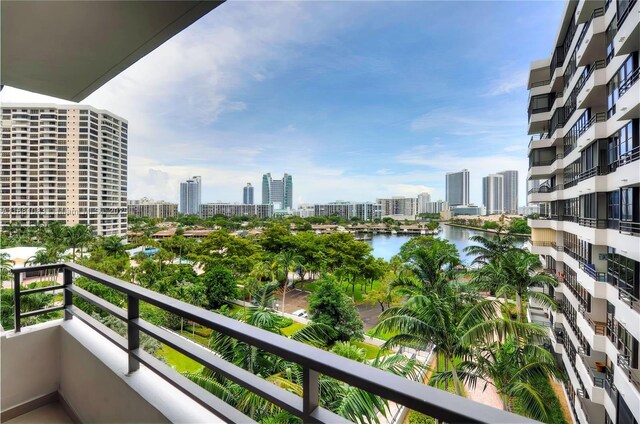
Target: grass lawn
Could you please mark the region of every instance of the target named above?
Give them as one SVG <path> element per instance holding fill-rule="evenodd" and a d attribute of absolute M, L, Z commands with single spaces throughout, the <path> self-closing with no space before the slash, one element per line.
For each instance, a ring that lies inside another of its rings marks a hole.
<path fill-rule="evenodd" d="M 168 346 L 162 344 L 162 348 L 156 352 L 160 355 L 166 360 L 168 364 L 179 372 L 199 372 L 203 367 L 197 362 L 187 357 Z"/>
<path fill-rule="evenodd" d="M 281 328 L 282 334 L 288 337 L 289 337 L 295 332 L 305 327 L 305 325 L 301 323 L 297 322 L 294 321 L 291 325 L 287 327 Z"/>
<path fill-rule="evenodd" d="M 204 346 L 208 346 L 209 338 L 210 337 L 204 336 L 198 332 L 198 328 L 194 334 L 190 329 L 191 328 L 180 331 L 178 331 L 178 333 L 187 338 L 195 342 Z"/>
<path fill-rule="evenodd" d="M 377 335 L 374 335 L 373 333 L 373 329 L 367 331 L 364 333 L 372 337 L 383 340 L 388 341 L 395 333 L 389 332 L 391 333 L 381 333 Z"/>
<path fill-rule="evenodd" d="M 381 349 L 379 347 L 364 342 L 356 341 L 352 341 L 351 343 L 365 350 L 367 360 L 368 359 L 372 359 L 376 358 Z M 383 352 L 382 350 L 382 355 L 387 355 L 385 354 L 393 353 L 392 352 L 388 350 L 384 350 Z"/>

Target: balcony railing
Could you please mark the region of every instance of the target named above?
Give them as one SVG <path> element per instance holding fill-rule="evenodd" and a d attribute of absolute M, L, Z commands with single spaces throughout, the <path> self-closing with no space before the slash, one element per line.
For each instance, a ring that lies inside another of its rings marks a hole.
<path fill-rule="evenodd" d="M 632 309 L 640 313 L 640 300 L 636 297 L 626 291 L 619 286 L 618 287 L 618 298 Z"/>
<path fill-rule="evenodd" d="M 638 146 L 621 155 L 615 160 L 608 165 L 609 169 L 609 172 L 614 172 L 617 168 L 636 161 L 640 159 L 640 146 Z"/>
<path fill-rule="evenodd" d="M 599 16 L 604 16 L 604 12 L 605 12 L 604 8 L 598 8 L 593 11 L 593 12 L 588 21 L 583 27 L 583 28 L 580 34 L 576 45 L 577 47 L 575 48 L 579 49 L 584 38 L 594 18 L 601 17 Z"/>
<path fill-rule="evenodd" d="M 617 19 L 617 28 L 619 29 L 622 25 L 628 16 L 635 5 L 635 4 L 637 0 L 632 0 L 628 2 L 627 7 L 625 10 L 621 12 Z"/>
<path fill-rule="evenodd" d="M 584 217 L 579 217 L 578 219 L 578 223 L 579 225 L 591 228 L 603 229 L 607 228 L 607 220 L 605 219 L 588 218 Z"/>
<path fill-rule="evenodd" d="M 319 406 L 319 375 L 323 374 L 401 405 L 447 422 L 479 422 L 494 423 L 535 422 L 523 417 L 505 412 L 381 370 L 270 332 L 152 291 L 76 264 L 66 263 L 14 269 L 15 333 L 21 332 L 21 318 L 29 317 L 64 310 L 65 319 L 77 318 L 129 354 L 129 372 L 137 372 L 141 363 L 202 405 L 228 422 L 247 422 L 251 420 L 142 350 L 140 346 L 140 331 L 146 334 L 307 422 L 324 422 L 337 423 L 348 422 L 344 418 Z M 196 323 L 299 365 L 303 371 L 303 394 L 298 396 L 247 371 L 196 345 L 176 334 L 142 319 L 139 313 L 139 302 L 147 303 L 179 317 Z M 74 282 L 74 274 L 82 276 L 119 292 L 127 296 L 127 308 L 123 309 L 77 286 Z M 127 324 L 127 339 L 123 338 L 73 304 L 75 295 Z M 21 312 L 21 299 L 28 294 L 62 290 L 64 294 L 62 305 L 30 312 Z M 63 273 L 63 284 L 21 291 L 21 277 L 24 272 L 55 270 Z"/>
<path fill-rule="evenodd" d="M 632 87 L 640 78 L 640 67 L 638 67 L 623 81 L 621 82 L 618 90 L 619 92 L 619 97 L 620 97 Z"/>
<path fill-rule="evenodd" d="M 638 236 L 640 235 L 640 222 L 623 221 L 619 221 L 619 229 L 620 233 L 626 233 Z"/>
<path fill-rule="evenodd" d="M 597 272 L 595 269 L 595 264 L 588 264 L 580 262 L 579 266 L 584 272 L 595 280 L 599 282 L 607 282 L 607 273 L 605 272 Z"/>

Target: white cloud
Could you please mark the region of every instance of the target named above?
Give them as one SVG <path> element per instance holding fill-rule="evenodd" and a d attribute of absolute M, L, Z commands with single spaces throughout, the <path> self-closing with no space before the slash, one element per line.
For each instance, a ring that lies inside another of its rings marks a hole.
<path fill-rule="evenodd" d="M 485 96 L 497 96 L 511 93 L 516 90 L 525 90 L 528 77 L 528 70 L 515 70 L 510 67 L 508 67 L 500 71 L 501 76 L 490 84 L 490 87 Z"/>

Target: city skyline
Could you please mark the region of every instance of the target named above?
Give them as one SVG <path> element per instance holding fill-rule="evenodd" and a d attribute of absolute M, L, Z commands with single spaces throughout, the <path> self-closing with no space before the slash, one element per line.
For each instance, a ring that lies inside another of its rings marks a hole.
<path fill-rule="evenodd" d="M 255 180 L 256 169 L 285 170 L 297 176 L 294 204 L 331 201 L 336 198 L 385 197 L 429 192 L 433 199 L 445 199 L 442 174 L 453 169 L 467 168 L 476 177 L 495 172 L 494 166 L 520 170 L 520 204 L 524 204 L 526 161 L 526 116 L 519 107 L 527 98 L 525 87 L 528 58 L 544 56 L 553 42 L 553 34 L 537 34 L 536 28 L 561 14 L 561 2 L 460 4 L 443 2 L 353 5 L 348 3 L 279 3 L 275 6 L 238 2 L 225 4 L 126 70 L 82 102 L 126 117 L 131 123 L 129 193 L 132 198 L 147 196 L 178 202 L 179 183 L 190 175 L 201 175 L 208 183 L 203 189 L 203 199 L 238 199 L 238 189 L 228 182 Z M 2 92 L 3 101 L 68 103 L 7 87 Z M 481 180 L 471 180 L 471 203 L 481 203 Z M 432 25 L 424 26 L 424 16 L 446 16 Z M 469 25 L 470 15 L 487 22 L 482 28 Z M 275 18 L 283 31 L 265 30 Z M 446 58 L 435 65 L 431 58 L 439 54 Z M 452 37 L 440 37 L 444 24 Z M 147 94 L 162 91 L 162 97 Z"/>

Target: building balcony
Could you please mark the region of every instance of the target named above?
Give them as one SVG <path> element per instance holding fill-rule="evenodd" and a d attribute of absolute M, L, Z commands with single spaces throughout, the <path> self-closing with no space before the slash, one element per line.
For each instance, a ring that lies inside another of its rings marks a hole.
<path fill-rule="evenodd" d="M 604 59 L 604 51 L 601 47 L 605 45 L 605 37 L 606 25 L 604 15 L 604 8 L 595 8 L 591 14 L 588 20 L 583 28 L 578 40 L 578 48 L 576 54 L 576 66 L 585 66 L 598 60 Z"/>
<path fill-rule="evenodd" d="M 619 89 L 619 98 L 615 105 L 616 112 L 613 116 L 616 120 L 621 121 L 638 118 L 640 118 L 640 84 L 637 83 L 640 78 L 640 67 L 637 67 L 629 76 L 626 80 L 621 83 Z"/>
<path fill-rule="evenodd" d="M 579 92 L 576 101 L 577 109 L 585 109 L 591 107 L 595 107 L 604 106 L 603 99 L 606 99 L 606 86 L 607 82 L 606 75 L 606 67 L 604 61 L 600 61 L 593 64 L 590 68 L 582 87 Z"/>
<path fill-rule="evenodd" d="M 323 374 L 446 422 L 484 422 L 491 423 L 534 422 L 525 418 L 484 405 L 275 334 L 111 277 L 76 264 L 56 264 L 14 270 L 15 304 L 15 330 L 2 333 L 2 396 L 2 420 L 25 413 L 57 399 L 78 422 L 253 422 L 249 418 L 144 351 L 140 345 L 140 334 L 144 333 L 272 403 L 307 422 L 348 422 L 345 419 L 319 406 L 319 374 Z M 145 321 L 139 314 L 141 301 L 280 357 L 300 367 L 304 381 L 302 393 L 297 395 L 222 359 L 219 355 L 168 330 Z M 123 309 L 77 286 L 74 282 L 75 276 L 82 276 L 127 296 L 127 308 Z M 78 298 L 123 321 L 128 329 L 125 339 L 73 304 Z M 62 272 L 62 284 L 30 290 L 20 290 L 22 273 L 39 271 Z M 46 291 L 63 293 L 63 299 L 53 307 L 21 313 L 21 300 L 28 295 Z M 63 311 L 66 318 L 26 327 L 21 326 L 23 319 L 56 311 Z"/>
<path fill-rule="evenodd" d="M 614 50 L 616 56 L 624 56 L 636 51 L 640 50 L 640 22 L 638 18 L 640 15 L 640 3 L 635 0 L 631 0 L 629 3 L 629 7 L 618 16 L 618 28 L 614 40 Z"/>

